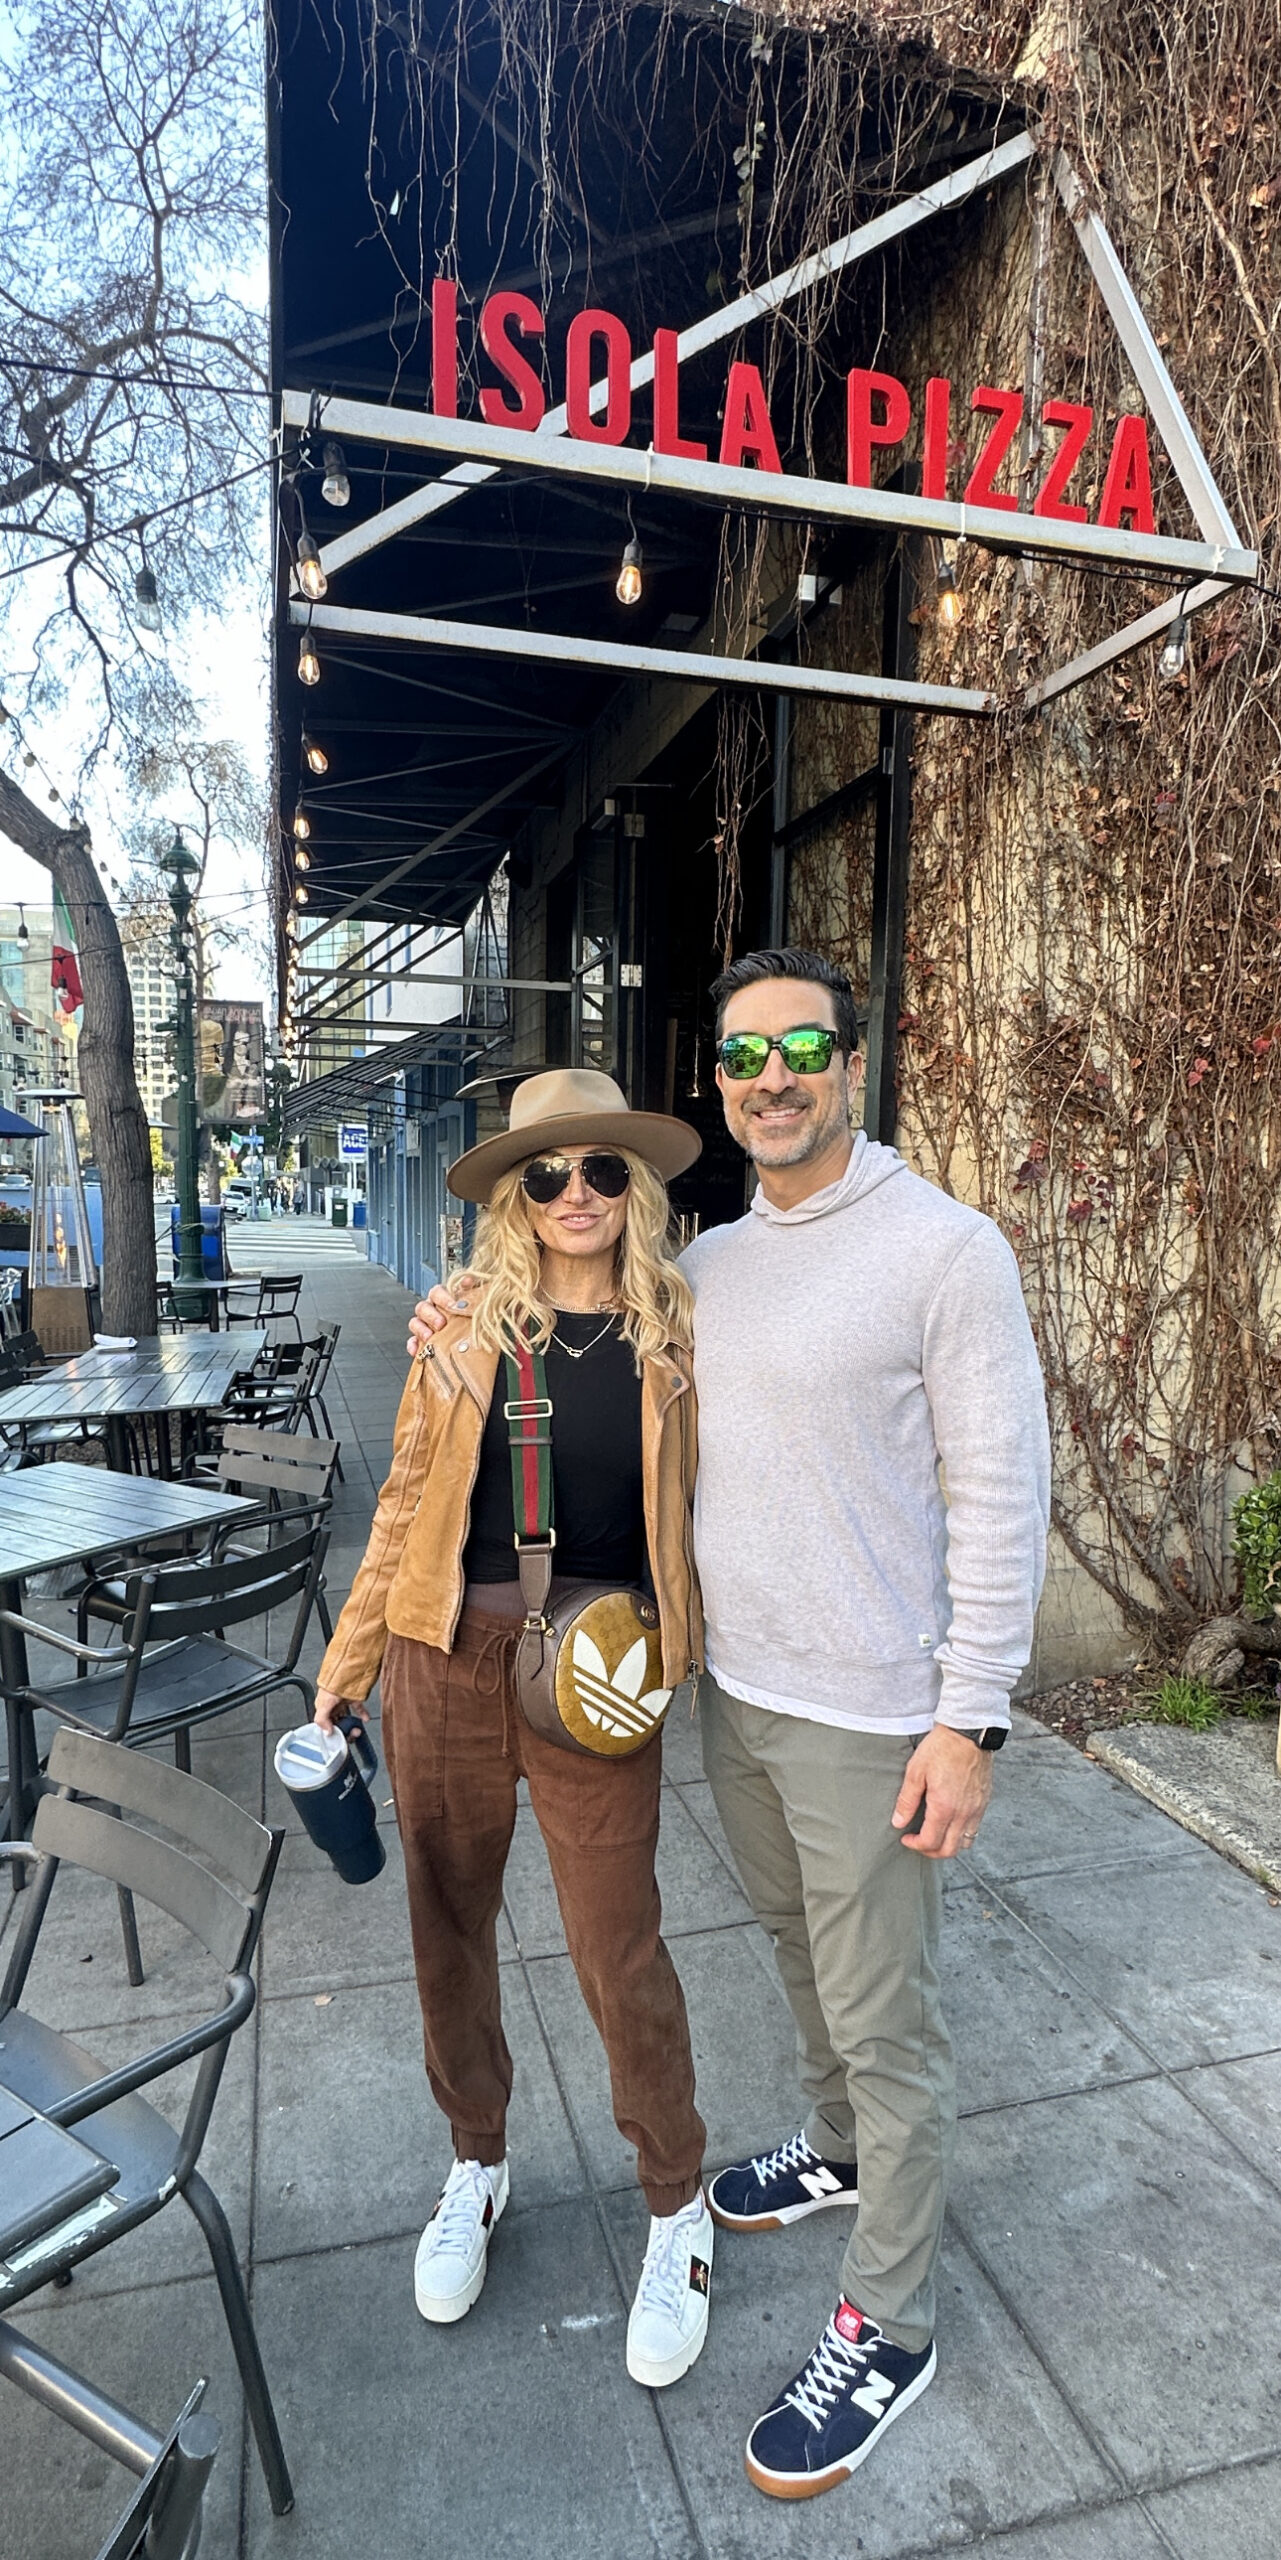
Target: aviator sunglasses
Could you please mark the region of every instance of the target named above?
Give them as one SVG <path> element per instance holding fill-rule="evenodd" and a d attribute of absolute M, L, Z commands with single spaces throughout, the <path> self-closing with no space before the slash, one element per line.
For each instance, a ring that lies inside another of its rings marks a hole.
<path fill-rule="evenodd" d="M 778 1037 L 746 1032 L 729 1034 L 720 1041 L 717 1052 L 722 1069 L 729 1080 L 752 1080 L 764 1073 L 771 1051 L 777 1049 L 787 1071 L 794 1076 L 808 1076 L 826 1072 L 838 1041 L 835 1030 L 824 1026 L 811 1025 L 793 1028 Z"/>
<path fill-rule="evenodd" d="M 538 1157 L 525 1166 L 521 1179 L 526 1194 L 538 1205 L 548 1205 L 564 1194 L 575 1170 L 581 1171 L 585 1185 L 598 1196 L 611 1200 L 620 1198 L 630 1182 L 630 1170 L 624 1158 L 612 1152 L 591 1152 L 576 1162 L 559 1155 Z"/>

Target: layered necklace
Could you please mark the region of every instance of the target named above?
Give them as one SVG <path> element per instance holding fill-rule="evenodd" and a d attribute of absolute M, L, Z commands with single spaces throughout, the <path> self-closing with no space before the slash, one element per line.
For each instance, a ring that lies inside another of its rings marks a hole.
<path fill-rule="evenodd" d="M 617 1309 L 610 1309 L 599 1332 L 586 1343 L 576 1347 L 569 1344 L 557 1328 L 553 1333 L 553 1342 L 570 1360 L 579 1361 L 601 1342 L 611 1330 L 617 1315 Z M 602 1311 L 600 1305 L 595 1309 L 570 1308 L 548 1298 L 547 1302 L 557 1314 L 588 1315 Z"/>

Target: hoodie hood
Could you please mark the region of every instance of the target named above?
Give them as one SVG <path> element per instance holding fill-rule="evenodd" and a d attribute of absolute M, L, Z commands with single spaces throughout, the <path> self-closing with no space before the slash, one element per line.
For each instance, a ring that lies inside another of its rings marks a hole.
<path fill-rule="evenodd" d="M 759 1185 L 750 1204 L 752 1212 L 773 1224 L 795 1225 L 826 1217 L 847 1209 L 895 1176 L 908 1170 L 896 1149 L 870 1140 L 862 1129 L 855 1137 L 851 1159 L 841 1177 L 788 1210 L 770 1205 Z"/>

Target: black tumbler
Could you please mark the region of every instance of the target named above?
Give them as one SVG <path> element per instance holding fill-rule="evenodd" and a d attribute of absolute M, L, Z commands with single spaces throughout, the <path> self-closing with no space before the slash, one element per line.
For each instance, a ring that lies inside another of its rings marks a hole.
<path fill-rule="evenodd" d="M 329 1732 L 313 1722 L 286 1733 L 275 1747 L 275 1770 L 291 1797 L 311 1838 L 329 1857 L 337 1873 L 349 1884 L 371 1881 L 385 1866 L 386 1851 L 377 1827 L 376 1807 L 355 1754 L 359 1753 L 371 1778 L 377 1771 L 378 1760 L 361 1717 L 350 1715 L 337 1719 L 342 1732 Z"/>

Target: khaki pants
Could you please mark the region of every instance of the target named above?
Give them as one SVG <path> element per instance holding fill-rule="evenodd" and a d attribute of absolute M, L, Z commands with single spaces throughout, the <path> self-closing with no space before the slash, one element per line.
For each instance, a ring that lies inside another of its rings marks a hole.
<path fill-rule="evenodd" d="M 516 1703 L 512 1678 L 517 1629 L 496 1603 L 465 1606 L 451 1654 L 394 1634 L 388 1640 L 381 1677 L 384 1744 L 403 1843 L 427 2072 L 435 2099 L 450 2123 L 456 2155 L 493 2165 L 504 2157 L 512 2065 L 501 2022 L 496 1928 L 522 1773 L 549 1856 L 569 1953 L 608 2058 L 615 2121 L 638 2152 L 640 2181 L 653 2214 L 673 2214 L 698 2193 L 706 2129 L 694 2106 L 694 2077 L 683 1992 L 660 1933 L 661 1906 L 653 1868 L 659 1821 L 661 1736 L 627 1760 L 608 1762 L 569 1753 L 533 1733 Z"/>
<path fill-rule="evenodd" d="M 721 1820 L 757 1917 L 769 1935 L 796 2024 L 801 2084 L 811 2106 L 805 2136 L 820 2155 L 859 2164 L 860 2205 L 842 2269 L 842 2290 L 896 2342 L 917 2353 L 933 2335 L 935 2277 L 955 2116 L 951 2049 L 940 2012 L 937 1955 L 942 1896 L 939 1866 L 904 1848 L 889 1819 L 915 1739 L 837 1729 L 759 1708 L 726 1694 L 710 1677 L 700 1685 L 699 1710 L 706 1769 Z"/>

